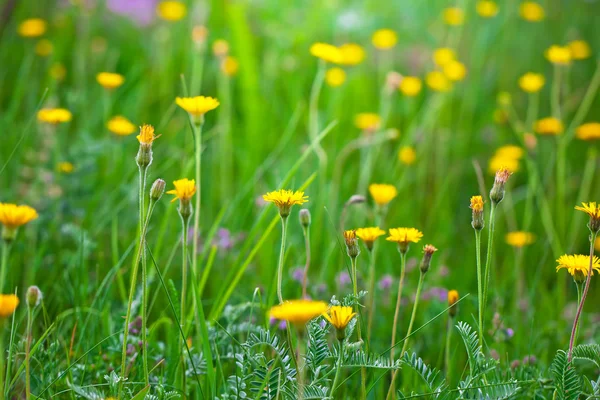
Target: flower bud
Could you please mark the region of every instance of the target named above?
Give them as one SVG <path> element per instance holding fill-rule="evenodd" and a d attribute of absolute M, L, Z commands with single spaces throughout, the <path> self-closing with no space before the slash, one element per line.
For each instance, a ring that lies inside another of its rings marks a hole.
<path fill-rule="evenodd" d="M 455 303 L 457 303 L 459 299 L 459 295 L 458 291 L 454 290 L 450 290 L 448 293 L 448 302 L 449 308 L 450 306 L 449 313 L 450 317 L 454 317 L 457 313 L 458 309 L 458 305 Z"/>
<path fill-rule="evenodd" d="M 146 168 L 151 164 L 153 159 L 152 150 L 150 146 L 144 145 L 140 145 L 139 150 L 136 156 L 136 162 L 139 168 Z"/>
<path fill-rule="evenodd" d="M 505 191 L 505 185 L 508 179 L 512 174 L 509 170 L 504 167 L 502 167 L 496 172 L 494 184 L 490 193 L 490 198 L 493 204 L 496 205 L 502 201 L 504 197 Z"/>
<path fill-rule="evenodd" d="M 420 271 L 424 274 L 429 270 L 432 256 L 435 251 L 439 250 L 432 245 L 428 244 L 424 246 L 423 250 L 424 254 L 420 265 Z"/>
<path fill-rule="evenodd" d="M 28 307 L 30 308 L 34 308 L 38 306 L 41 302 L 43 297 L 43 295 L 40 289 L 36 286 L 31 286 L 27 289 L 26 296 L 26 302 Z"/>
<path fill-rule="evenodd" d="M 151 200 L 156 201 L 157 201 L 161 198 L 165 191 L 166 184 L 164 180 L 160 179 L 156 179 L 153 184 L 150 190 L 150 196 Z"/>
<path fill-rule="evenodd" d="M 357 195 L 355 194 L 350 197 L 346 204 L 350 205 L 354 204 L 358 204 L 365 203 L 367 199 L 366 198 L 365 196 L 361 195 Z"/>
<path fill-rule="evenodd" d="M 343 234 L 346 243 L 347 253 L 350 258 L 356 258 L 360 253 L 360 248 L 358 244 L 358 239 L 356 235 L 356 230 L 346 230 Z"/>
<path fill-rule="evenodd" d="M 307 209 L 301 209 L 299 213 L 299 219 L 301 224 L 304 228 L 308 228 L 310 226 L 311 222 L 311 214 L 309 210 Z"/>
<path fill-rule="evenodd" d="M 479 231 L 483 229 L 484 227 L 483 205 L 483 201 L 482 196 L 472 196 L 470 200 L 470 207 L 472 210 L 472 226 L 475 230 Z"/>

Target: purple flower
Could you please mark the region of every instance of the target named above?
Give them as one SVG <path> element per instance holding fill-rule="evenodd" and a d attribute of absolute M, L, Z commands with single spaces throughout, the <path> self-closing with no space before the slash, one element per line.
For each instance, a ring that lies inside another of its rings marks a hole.
<path fill-rule="evenodd" d="M 281 320 L 283 321 L 280 321 L 278 325 L 278 329 L 283 330 L 285 330 L 287 326 L 287 324 L 285 320 Z"/>
<path fill-rule="evenodd" d="M 381 290 L 389 290 L 393 282 L 393 278 L 391 275 L 387 274 L 383 276 L 379 282 L 378 285 Z"/>
<path fill-rule="evenodd" d="M 229 230 L 224 228 L 219 228 L 215 242 L 217 243 L 215 243 L 219 249 L 228 250 L 232 248 L 234 243 L 234 242 L 233 238 L 232 238 Z"/>
<path fill-rule="evenodd" d="M 507 338 L 508 339 L 512 338 L 514 335 L 514 330 L 511 328 L 507 328 L 505 331 Z"/>
<path fill-rule="evenodd" d="M 351 283 L 351 279 L 349 273 L 346 271 L 341 271 L 337 276 L 336 278 L 338 285 L 343 287 Z"/>
<path fill-rule="evenodd" d="M 114 13 L 125 16 L 142 26 L 149 25 L 154 20 L 155 14 L 155 9 L 157 4 L 157 0 L 107 0 L 106 3 L 107 8 Z"/>
<path fill-rule="evenodd" d="M 423 293 L 423 297 L 422 295 L 423 300 L 427 300 L 433 298 L 435 298 L 442 302 L 446 302 L 447 300 L 448 291 L 446 288 L 436 287 L 432 287 Z"/>
<path fill-rule="evenodd" d="M 491 349 L 490 352 L 490 357 L 496 360 L 499 360 L 499 356 L 498 352 L 494 349 Z"/>
<path fill-rule="evenodd" d="M 304 279 L 304 269 L 301 267 L 297 267 L 299 268 L 295 268 L 292 272 L 292 279 L 297 282 L 302 283 Z"/>
<path fill-rule="evenodd" d="M 521 363 L 520 360 L 513 360 L 511 363 L 511 369 L 515 369 L 519 367 Z"/>
<path fill-rule="evenodd" d="M 449 269 L 447 266 L 443 265 L 438 268 L 438 272 L 440 277 L 447 277 L 449 274 Z"/>
<path fill-rule="evenodd" d="M 525 356 L 523 360 L 523 364 L 532 365 L 536 364 L 537 360 L 537 358 L 533 355 L 527 355 L 529 356 Z"/>

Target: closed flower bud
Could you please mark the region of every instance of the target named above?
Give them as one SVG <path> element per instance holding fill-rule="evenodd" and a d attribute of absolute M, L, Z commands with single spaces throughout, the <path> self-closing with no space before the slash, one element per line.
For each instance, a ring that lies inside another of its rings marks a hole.
<path fill-rule="evenodd" d="M 356 230 L 346 230 L 343 234 L 346 243 L 347 253 L 350 258 L 356 258 L 360 253 L 360 248 L 358 244 L 358 239 L 356 235 Z"/>
<path fill-rule="evenodd" d="M 307 209 L 301 209 L 299 213 L 299 219 L 301 224 L 304 228 L 308 228 L 310 226 L 311 222 L 311 214 L 309 210 Z"/>
<path fill-rule="evenodd" d="M 472 226 L 475 230 L 479 231 L 483 229 L 484 225 L 483 206 L 483 201 L 482 196 L 472 196 L 470 200 L 470 207 L 472 210 Z"/>
<path fill-rule="evenodd" d="M 454 317 L 457 313 L 458 309 L 457 303 L 459 299 L 459 295 L 458 291 L 454 290 L 450 290 L 449 292 L 448 290 L 448 306 L 450 307 L 449 312 L 450 317 Z"/>
<path fill-rule="evenodd" d="M 151 147 L 142 145 L 140 145 L 139 150 L 136 156 L 136 164 L 141 168 L 146 168 L 151 164 L 153 159 Z"/>
<path fill-rule="evenodd" d="M 150 191 L 150 196 L 151 200 L 156 201 L 157 201 L 161 198 L 165 191 L 166 184 L 164 180 L 160 179 L 156 179 L 153 184 Z"/>
<path fill-rule="evenodd" d="M 43 297 L 43 295 L 40 289 L 36 286 L 30 286 L 27 291 L 26 294 L 26 302 L 28 307 L 30 308 L 34 308 L 38 306 L 41 302 Z"/>
<path fill-rule="evenodd" d="M 347 202 L 347 204 L 358 204 L 365 203 L 366 201 L 366 197 L 362 195 L 352 195 Z"/>
<path fill-rule="evenodd" d="M 490 198 L 494 205 L 496 205 L 502 201 L 504 197 L 505 191 L 505 185 L 508 179 L 512 173 L 507 169 L 502 167 L 496 172 L 494 184 L 490 193 Z"/>
<path fill-rule="evenodd" d="M 428 244 L 424 246 L 423 251 L 424 252 L 422 260 L 420 266 L 420 271 L 424 274 L 429 270 L 433 253 L 439 250 L 432 245 Z"/>

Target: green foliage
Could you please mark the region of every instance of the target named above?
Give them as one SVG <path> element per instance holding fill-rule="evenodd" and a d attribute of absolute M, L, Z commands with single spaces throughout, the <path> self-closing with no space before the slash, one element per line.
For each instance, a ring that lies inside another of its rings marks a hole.
<path fill-rule="evenodd" d="M 554 381 L 556 388 L 555 392 L 557 400 L 578 400 L 581 393 L 582 384 L 580 375 L 577 372 L 572 363 L 568 361 L 568 357 L 567 352 L 559 349 L 551 365 L 550 370 L 554 378 Z"/>

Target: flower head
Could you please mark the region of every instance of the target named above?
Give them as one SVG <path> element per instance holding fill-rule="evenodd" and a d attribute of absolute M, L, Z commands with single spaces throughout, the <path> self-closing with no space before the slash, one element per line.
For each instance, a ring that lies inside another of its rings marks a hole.
<path fill-rule="evenodd" d="M 156 139 L 161 135 L 155 135 L 154 126 L 147 124 L 145 124 L 140 127 L 140 133 L 136 137 L 139 142 L 141 146 L 151 146 Z M 120 123 L 124 123 L 121 119 Z"/>
<path fill-rule="evenodd" d="M 439 48 L 433 51 L 433 59 L 436 65 L 442 67 L 451 62 L 452 61 L 456 60 L 456 52 L 452 49 L 447 47 Z"/>
<path fill-rule="evenodd" d="M 520 168 L 520 163 L 518 158 L 500 154 L 496 154 L 490 159 L 489 164 L 489 170 L 490 174 L 495 174 L 496 171 L 501 168 L 504 168 L 508 170 L 512 173 L 517 172 Z"/>
<path fill-rule="evenodd" d="M 267 193 L 263 195 L 263 200 L 267 202 L 271 202 L 275 204 L 279 209 L 280 215 L 284 218 L 288 216 L 293 205 L 302 205 L 308 201 L 308 196 L 305 196 L 303 191 L 295 191 L 280 189 L 280 190 Z"/>
<path fill-rule="evenodd" d="M 356 236 L 361 239 L 369 250 L 372 250 L 374 242 L 377 238 L 385 234 L 386 232 L 378 227 L 369 227 L 365 228 L 360 228 L 356 230 Z"/>
<path fill-rule="evenodd" d="M 449 91 L 452 87 L 450 80 L 440 71 L 431 71 L 426 76 L 426 83 L 432 90 L 440 92 L 445 92 Z"/>
<path fill-rule="evenodd" d="M 338 47 L 341 52 L 342 58 L 340 63 L 344 65 L 357 65 L 361 63 L 365 58 L 365 52 L 363 48 L 359 45 L 354 43 L 347 43 Z"/>
<path fill-rule="evenodd" d="M 339 87 L 345 82 L 346 78 L 346 72 L 341 68 L 337 67 L 333 67 L 328 69 L 325 74 L 325 81 L 329 87 Z"/>
<path fill-rule="evenodd" d="M 310 54 L 324 61 L 334 63 L 342 63 L 343 59 L 342 51 L 337 47 L 331 44 L 323 43 L 318 42 L 313 44 L 310 48 Z"/>
<path fill-rule="evenodd" d="M 417 96 L 421 92 L 422 86 L 422 82 L 420 78 L 412 76 L 404 76 L 401 80 L 398 86 L 401 93 L 406 96 L 411 97 Z"/>
<path fill-rule="evenodd" d="M 538 134 L 545 135 L 557 135 L 562 134 L 564 129 L 562 121 L 556 118 L 552 117 L 547 117 L 536 121 L 534 129 Z"/>
<path fill-rule="evenodd" d="M 356 233 L 356 230 L 344 230 L 343 235 L 345 242 L 348 256 L 351 258 L 356 258 L 360 253 L 360 248 L 358 245 L 358 241 Z"/>
<path fill-rule="evenodd" d="M 222 72 L 227 76 L 233 76 L 237 74 L 239 67 L 239 63 L 236 58 L 235 58 L 231 56 L 225 56 L 221 62 L 220 67 Z"/>
<path fill-rule="evenodd" d="M 545 79 L 543 75 L 535 73 L 529 72 L 520 77 L 519 82 L 519 87 L 526 92 L 531 93 L 535 93 L 541 90 L 545 83 Z"/>
<path fill-rule="evenodd" d="M 37 119 L 41 122 L 43 122 L 55 125 L 62 123 L 71 121 L 72 115 L 70 111 L 66 109 L 62 108 L 45 108 L 38 111 L 37 115 Z"/>
<path fill-rule="evenodd" d="M 487 0 L 480 0 L 476 5 L 476 10 L 479 15 L 484 18 L 491 18 L 497 15 L 498 11 L 498 6 L 495 1 Z"/>
<path fill-rule="evenodd" d="M 444 10 L 443 15 L 444 20 L 447 25 L 454 26 L 458 26 L 463 24 L 464 20 L 464 12 L 461 8 L 455 7 L 449 7 Z"/>
<path fill-rule="evenodd" d="M 22 21 L 19 25 L 18 28 L 18 34 L 23 37 L 32 38 L 40 37 L 45 33 L 47 28 L 47 24 L 45 20 L 38 18 L 33 18 Z"/>
<path fill-rule="evenodd" d="M 373 199 L 377 205 L 382 206 L 387 204 L 393 199 L 397 196 L 398 192 L 395 186 L 387 184 L 369 184 L 369 191 Z"/>
<path fill-rule="evenodd" d="M 566 65 L 570 64 L 571 60 L 571 52 L 569 47 L 565 47 L 553 45 L 546 51 L 545 55 L 548 60 L 552 63 L 558 65 Z"/>
<path fill-rule="evenodd" d="M 192 198 L 196 191 L 195 179 L 190 180 L 186 178 L 182 178 L 173 182 L 175 188 L 171 190 L 166 192 L 167 194 L 171 194 L 175 196 L 171 202 L 173 202 L 179 199 L 181 201 L 188 201 Z"/>
<path fill-rule="evenodd" d="M 304 300 L 294 300 L 290 301 L 287 301 L 270 309 L 269 316 L 278 319 L 287 321 L 300 326 L 304 326 L 309 321 L 323 314 L 328 309 L 328 304 L 322 301 Z"/>
<path fill-rule="evenodd" d="M 508 168 L 504 167 L 500 167 L 496 173 L 495 176 L 494 184 L 490 192 L 490 198 L 493 204 L 498 204 L 503 200 L 505 191 L 505 185 L 512 173 Z"/>
<path fill-rule="evenodd" d="M 123 84 L 125 80 L 124 76 L 117 73 L 103 72 L 97 74 L 96 79 L 98 83 L 106 89 L 113 89 L 117 88 Z"/>
<path fill-rule="evenodd" d="M 600 205 L 595 202 L 591 202 L 587 203 L 583 202 L 581 206 L 576 206 L 575 208 L 576 210 L 585 212 L 590 218 L 588 226 L 592 232 L 597 233 L 600 229 Z"/>
<path fill-rule="evenodd" d="M 576 135 L 578 139 L 587 141 L 600 139 L 600 123 L 596 122 L 589 122 L 591 123 L 586 123 L 578 127 L 576 131 Z"/>
<path fill-rule="evenodd" d="M 212 49 L 214 55 L 218 57 L 225 57 L 229 52 L 229 44 L 226 40 L 222 39 L 218 39 L 213 42 Z"/>
<path fill-rule="evenodd" d="M 373 33 L 372 38 L 372 42 L 374 47 L 380 50 L 388 50 L 392 48 L 396 45 L 397 41 L 397 36 L 396 32 L 390 29 L 379 29 Z"/>
<path fill-rule="evenodd" d="M 13 230 L 37 218 L 39 214 L 32 207 L 25 205 L 19 205 L 7 203 L 0 203 L 0 222 L 5 228 Z"/>
<path fill-rule="evenodd" d="M 408 166 L 409 165 L 413 165 L 416 160 L 416 153 L 415 149 L 411 146 L 402 146 L 399 151 L 398 154 L 398 158 L 401 163 Z"/>
<path fill-rule="evenodd" d="M 582 40 L 576 40 L 568 43 L 568 47 L 570 51 L 571 55 L 574 60 L 580 60 L 588 58 L 591 54 L 591 50 L 589 45 L 586 41 Z"/>
<path fill-rule="evenodd" d="M 447 295 L 448 299 L 448 306 L 450 307 L 449 311 L 449 315 L 452 317 L 456 316 L 457 311 L 457 307 L 456 303 L 457 303 L 459 299 L 459 295 L 458 291 L 454 290 L 449 290 Z"/>
<path fill-rule="evenodd" d="M 521 159 L 524 155 L 524 150 L 520 146 L 512 145 L 504 145 L 506 146 L 502 146 L 496 150 L 495 154 L 498 156 L 509 158 L 518 159 L 516 160 Z"/>
<path fill-rule="evenodd" d="M 533 233 L 521 231 L 513 231 L 515 232 L 510 232 L 505 235 L 505 240 L 507 244 L 514 247 L 521 248 L 527 245 L 532 244 L 535 240 L 535 236 Z"/>
<path fill-rule="evenodd" d="M 525 20 L 532 22 L 538 22 L 543 20 L 545 16 L 545 12 L 543 7 L 539 4 L 533 1 L 526 1 L 520 4 L 520 16 Z"/>
<path fill-rule="evenodd" d="M 437 251 L 438 249 L 432 245 L 428 244 L 424 246 L 423 251 L 423 257 L 420 266 L 420 270 L 423 274 L 424 273 L 428 272 L 429 268 L 430 268 L 431 260 L 433 253 Z"/>
<path fill-rule="evenodd" d="M 187 13 L 187 7 L 183 2 L 179 1 L 162 1 L 157 5 L 156 12 L 159 17 L 164 20 L 171 22 L 175 22 L 180 20 L 184 18 Z"/>
<path fill-rule="evenodd" d="M 348 306 L 333 306 L 322 316 L 333 326 L 334 326 L 337 332 L 337 337 L 341 342 L 345 337 L 345 328 L 354 317 L 356 314 L 353 310 L 353 308 Z"/>
<path fill-rule="evenodd" d="M 360 113 L 355 116 L 354 121 L 356 127 L 364 131 L 369 132 L 373 132 L 379 129 L 381 123 L 381 119 L 379 115 L 374 113 Z"/>
<path fill-rule="evenodd" d="M 42 57 L 46 57 L 52 54 L 53 49 L 53 45 L 51 41 L 47 39 L 40 39 L 36 44 L 35 49 L 35 53 L 40 56 Z"/>
<path fill-rule="evenodd" d="M 454 60 L 444 65 L 443 72 L 449 80 L 454 81 L 460 81 L 464 79 L 467 73 L 467 69 L 466 69 L 465 65 L 458 61 Z"/>
<path fill-rule="evenodd" d="M 109 131 L 117 135 L 121 136 L 125 136 L 130 135 L 136 131 L 136 126 L 126 118 L 122 116 L 116 116 L 112 118 L 107 122 L 107 127 Z"/>
<path fill-rule="evenodd" d="M 472 210 L 472 226 L 475 230 L 479 231 L 483 229 L 484 225 L 484 221 L 483 210 L 484 204 L 482 196 L 478 195 L 470 197 L 470 206 L 469 206 Z"/>
<path fill-rule="evenodd" d="M 0 318 L 6 318 L 13 314 L 15 310 L 19 303 L 19 299 L 16 295 L 12 294 L 4 295 L 6 294 L 0 294 Z"/>
<path fill-rule="evenodd" d="M 62 173 L 65 174 L 69 174 L 73 172 L 74 170 L 74 165 L 70 162 L 66 161 L 62 161 L 57 164 L 57 170 Z"/>
<path fill-rule="evenodd" d="M 568 272 L 576 281 L 581 282 L 590 274 L 590 255 L 562 255 L 557 261 L 558 265 L 556 268 L 557 272 L 561 269 L 567 269 Z M 600 272 L 600 261 L 597 256 L 592 256 L 591 275 L 593 275 L 595 270 L 596 272 Z"/>
<path fill-rule="evenodd" d="M 193 97 L 183 97 L 185 98 L 177 97 L 175 103 L 194 117 L 201 117 L 207 112 L 217 108 L 220 104 L 218 100 L 211 97 L 199 96 Z"/>
<path fill-rule="evenodd" d="M 389 229 L 389 235 L 385 240 L 397 243 L 399 249 L 401 253 L 406 253 L 408 247 L 411 242 L 416 243 L 420 241 L 423 236 L 422 232 L 414 228 L 408 228 L 402 227 L 400 228 L 393 228 Z"/>

